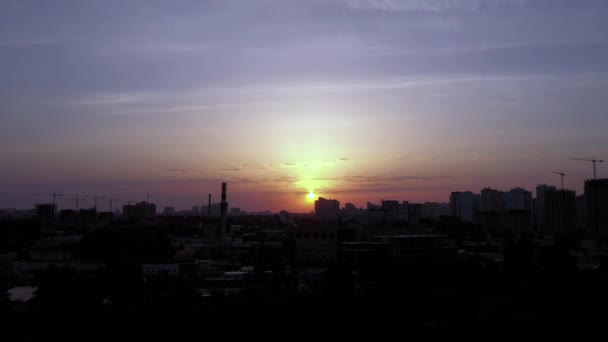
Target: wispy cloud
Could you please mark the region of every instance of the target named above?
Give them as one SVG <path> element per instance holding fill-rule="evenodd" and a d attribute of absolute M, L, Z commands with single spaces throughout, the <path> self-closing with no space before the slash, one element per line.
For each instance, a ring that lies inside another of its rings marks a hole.
<path fill-rule="evenodd" d="M 413 157 L 403 157 L 395 158 L 395 160 L 402 161 L 409 161 L 428 162 L 436 161 L 440 160 L 440 158 L 431 156 L 415 156 Z"/>
<path fill-rule="evenodd" d="M 366 10 L 401 11 L 427 11 L 438 12 L 450 10 L 457 10 L 478 11 L 484 9 L 494 9 L 500 6 L 513 5 L 520 5 L 525 4 L 526 0 L 347 0 L 347 5 L 353 9 Z"/>
<path fill-rule="evenodd" d="M 414 76 L 316 82 L 301 82 L 294 84 L 255 85 L 239 87 L 211 87 L 200 89 L 183 89 L 179 91 L 161 92 L 136 91 L 120 93 L 109 93 L 91 94 L 78 98 L 68 100 L 68 104 L 74 106 L 93 107 L 103 109 L 105 113 L 122 114 L 143 114 L 189 112 L 201 112 L 214 110 L 243 108 L 259 106 L 261 107 L 279 105 L 288 103 L 293 105 L 293 101 L 299 98 L 305 99 L 313 95 L 325 95 L 329 93 L 368 93 L 374 91 L 391 91 L 409 88 L 417 88 L 470 83 L 500 83 L 526 81 L 551 81 L 556 82 L 566 78 L 570 82 L 582 78 L 590 78 L 587 74 L 583 75 L 527 74 L 463 74 L 459 75 L 433 76 Z"/>
<path fill-rule="evenodd" d="M 424 183 L 426 184 L 412 184 L 408 185 L 402 184 L 371 184 L 364 187 L 332 189 L 332 194 L 343 196 L 357 196 L 361 194 L 383 196 L 383 194 L 387 194 L 392 195 L 397 193 L 401 193 L 415 191 L 421 191 L 444 190 L 445 186 L 441 184 Z M 373 197 L 366 199 L 369 200 L 373 200 Z"/>
<path fill-rule="evenodd" d="M 0 48 L 22 48 L 43 47 L 59 44 L 63 41 L 61 39 L 53 37 L 41 37 L 37 38 L 33 37 L 31 38 L 25 38 L 17 40 L 13 39 L 9 40 L 10 39 L 0 39 Z"/>
<path fill-rule="evenodd" d="M 167 168 L 163 170 L 166 170 L 164 171 L 173 172 L 177 172 L 184 173 L 189 171 L 188 169 L 178 168 Z"/>
<path fill-rule="evenodd" d="M 242 183 L 251 183 L 255 184 L 260 183 L 260 181 L 255 179 L 240 177 L 235 177 L 237 178 L 232 178 L 232 181 L 234 181 Z"/>
<path fill-rule="evenodd" d="M 536 150 L 531 150 L 529 151 L 519 152 L 511 154 L 512 157 L 537 157 L 541 156 L 546 155 L 546 153 L 542 151 Z"/>
<path fill-rule="evenodd" d="M 251 163 L 246 163 L 239 166 L 239 167 L 243 169 L 256 170 L 263 170 L 267 168 L 265 166 L 261 164 Z"/>
<path fill-rule="evenodd" d="M 348 176 L 344 178 L 345 181 L 351 183 L 361 183 L 378 182 L 389 183 L 394 182 L 419 181 L 428 181 L 445 180 L 454 179 L 450 176 L 439 175 L 435 176 L 434 175 L 424 176 L 399 175 L 395 176 L 363 176 L 359 175 L 357 176 Z"/>
<path fill-rule="evenodd" d="M 114 93 L 96 94 L 77 99 L 68 100 L 68 104 L 87 106 L 112 106 L 130 104 L 138 104 L 149 103 L 153 101 L 157 98 L 153 93 L 135 91 L 135 92 Z"/>
<path fill-rule="evenodd" d="M 478 160 L 495 160 L 497 159 L 497 155 L 492 153 L 485 153 L 475 152 L 472 157 L 473 159 Z"/>

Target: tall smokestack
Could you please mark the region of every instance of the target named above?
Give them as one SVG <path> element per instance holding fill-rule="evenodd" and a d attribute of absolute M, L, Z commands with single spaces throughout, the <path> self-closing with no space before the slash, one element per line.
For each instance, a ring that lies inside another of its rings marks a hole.
<path fill-rule="evenodd" d="M 208 217 L 211 217 L 211 194 L 209 194 L 208 203 Z"/>
<path fill-rule="evenodd" d="M 227 208 L 228 204 L 226 201 L 226 197 L 227 187 L 226 182 L 222 183 L 222 191 L 221 202 L 220 207 L 221 205 L 221 215 L 220 236 L 220 243 L 224 245 L 226 235 L 227 217 Z"/>

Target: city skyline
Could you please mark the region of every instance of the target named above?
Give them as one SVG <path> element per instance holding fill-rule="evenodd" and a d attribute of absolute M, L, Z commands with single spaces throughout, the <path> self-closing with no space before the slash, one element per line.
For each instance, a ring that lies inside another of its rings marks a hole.
<path fill-rule="evenodd" d="M 25 1 L 5 1 L 0 6 L 0 116 L 0 160 L 0 207 L 31 208 L 34 203 L 47 201 L 54 190 L 71 196 L 97 194 L 136 201 L 151 193 L 158 207 L 204 205 L 209 191 L 218 199 L 217 184 L 225 181 L 231 185 L 231 204 L 249 210 L 310 212 L 315 205 L 305 197 L 310 193 L 360 205 L 382 199 L 448 202 L 450 191 L 523 188 L 532 192 L 538 184 L 561 185 L 557 171 L 566 173 L 565 186 L 583 194 L 584 180 L 593 178 L 592 165 L 569 158 L 608 158 L 608 35 L 608 4 L 604 1 L 526 0 L 420 0 L 268 1 L 239 2 L 57 1 L 48 4 Z M 598 165 L 598 178 L 608 177 L 604 165 Z"/>
<path fill-rule="evenodd" d="M 196 206 L 200 211 L 202 216 L 208 205 L 219 208 L 220 202 L 214 193 L 209 193 L 206 201 L 188 203 L 178 206 L 162 198 L 155 200 L 153 194 L 137 194 L 137 196 L 122 196 L 128 200 L 118 198 L 114 196 L 99 196 L 95 199 L 96 195 L 84 196 L 54 192 L 50 194 L 40 194 L 32 197 L 42 198 L 46 197 L 53 200 L 44 200 L 36 201 L 35 204 L 53 203 L 57 205 L 57 209 L 96 209 L 100 211 L 110 211 L 105 209 L 113 204 L 113 210 L 119 210 L 124 204 L 147 203 L 159 204 L 157 213 L 162 213 L 162 209 L 169 208 L 182 212 L 192 211 Z M 528 189 L 517 186 L 505 188 L 498 188 L 488 185 L 480 189 L 452 189 L 446 193 L 447 199 L 437 200 L 424 200 L 420 201 L 402 196 L 398 197 L 384 197 L 376 199 L 369 198 L 362 200 L 363 202 L 345 200 L 312 192 L 305 193 L 302 201 L 307 203 L 309 210 L 299 212 L 304 213 L 315 212 L 315 205 L 318 200 L 338 200 L 341 204 L 340 209 L 353 204 L 359 209 L 365 209 L 369 204 L 378 205 L 385 201 L 393 201 L 423 204 L 430 203 L 449 204 L 452 200 L 451 196 L 455 193 L 468 192 L 477 195 L 487 190 L 504 194 L 521 191 L 529 192 L 535 200 L 538 196 L 538 187 L 549 187 L 555 189 L 564 189 L 568 191 L 572 191 L 577 195 L 583 195 L 584 191 L 578 192 L 574 187 L 562 186 L 551 183 L 542 183 Z M 297 212 L 285 207 L 277 208 L 244 208 L 237 203 L 229 208 L 237 208 L 242 211 L 258 213 L 263 212 L 270 212 L 277 213 L 281 211 Z M 22 208 L 6 207 L 1 209 L 8 209 L 29 210 L 34 206 Z M 594 178 L 587 178 L 584 185 Z M 600 181 L 604 181 L 608 178 L 596 178 Z M 242 195 L 237 192 L 237 201 Z M 90 203 L 83 204 L 88 198 Z"/>

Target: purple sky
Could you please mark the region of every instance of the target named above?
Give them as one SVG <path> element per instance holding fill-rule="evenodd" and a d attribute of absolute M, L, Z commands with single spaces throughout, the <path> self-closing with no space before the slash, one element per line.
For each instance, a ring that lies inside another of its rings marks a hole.
<path fill-rule="evenodd" d="M 383 199 L 447 201 L 450 191 L 478 190 L 488 186 L 504 190 L 519 186 L 532 190 L 539 183 L 559 184 L 558 170 L 567 173 L 566 185 L 581 194 L 584 179 L 592 176 L 592 164 L 568 160 L 573 157 L 608 157 L 608 1 L 601 0 L 360 0 L 78 1 L 43 1 L 5 0 L 0 3 L 0 207 L 32 208 L 35 202 L 49 201 L 52 191 L 63 192 L 67 198 L 97 194 L 128 200 L 142 200 L 148 192 L 160 207 L 171 205 L 185 209 L 205 202 L 209 191 L 218 199 L 221 181 L 228 181 L 230 205 L 252 210 L 310 211 L 313 205 L 304 198 L 308 192 L 357 204 Z M 598 175 L 606 178 L 608 165 L 599 166 Z M 73 201 L 61 200 L 61 207 L 74 207 Z"/>

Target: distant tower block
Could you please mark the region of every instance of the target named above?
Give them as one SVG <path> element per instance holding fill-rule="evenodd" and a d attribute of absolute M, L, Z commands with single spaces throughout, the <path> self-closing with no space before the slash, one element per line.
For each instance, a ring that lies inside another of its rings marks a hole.
<path fill-rule="evenodd" d="M 211 202 L 212 198 L 210 193 L 208 197 L 208 217 L 211 217 Z"/>
<path fill-rule="evenodd" d="M 220 244 L 224 244 L 226 235 L 227 217 L 227 211 L 228 203 L 226 202 L 227 186 L 225 182 L 222 185 L 221 205 L 221 213 L 220 234 Z"/>

